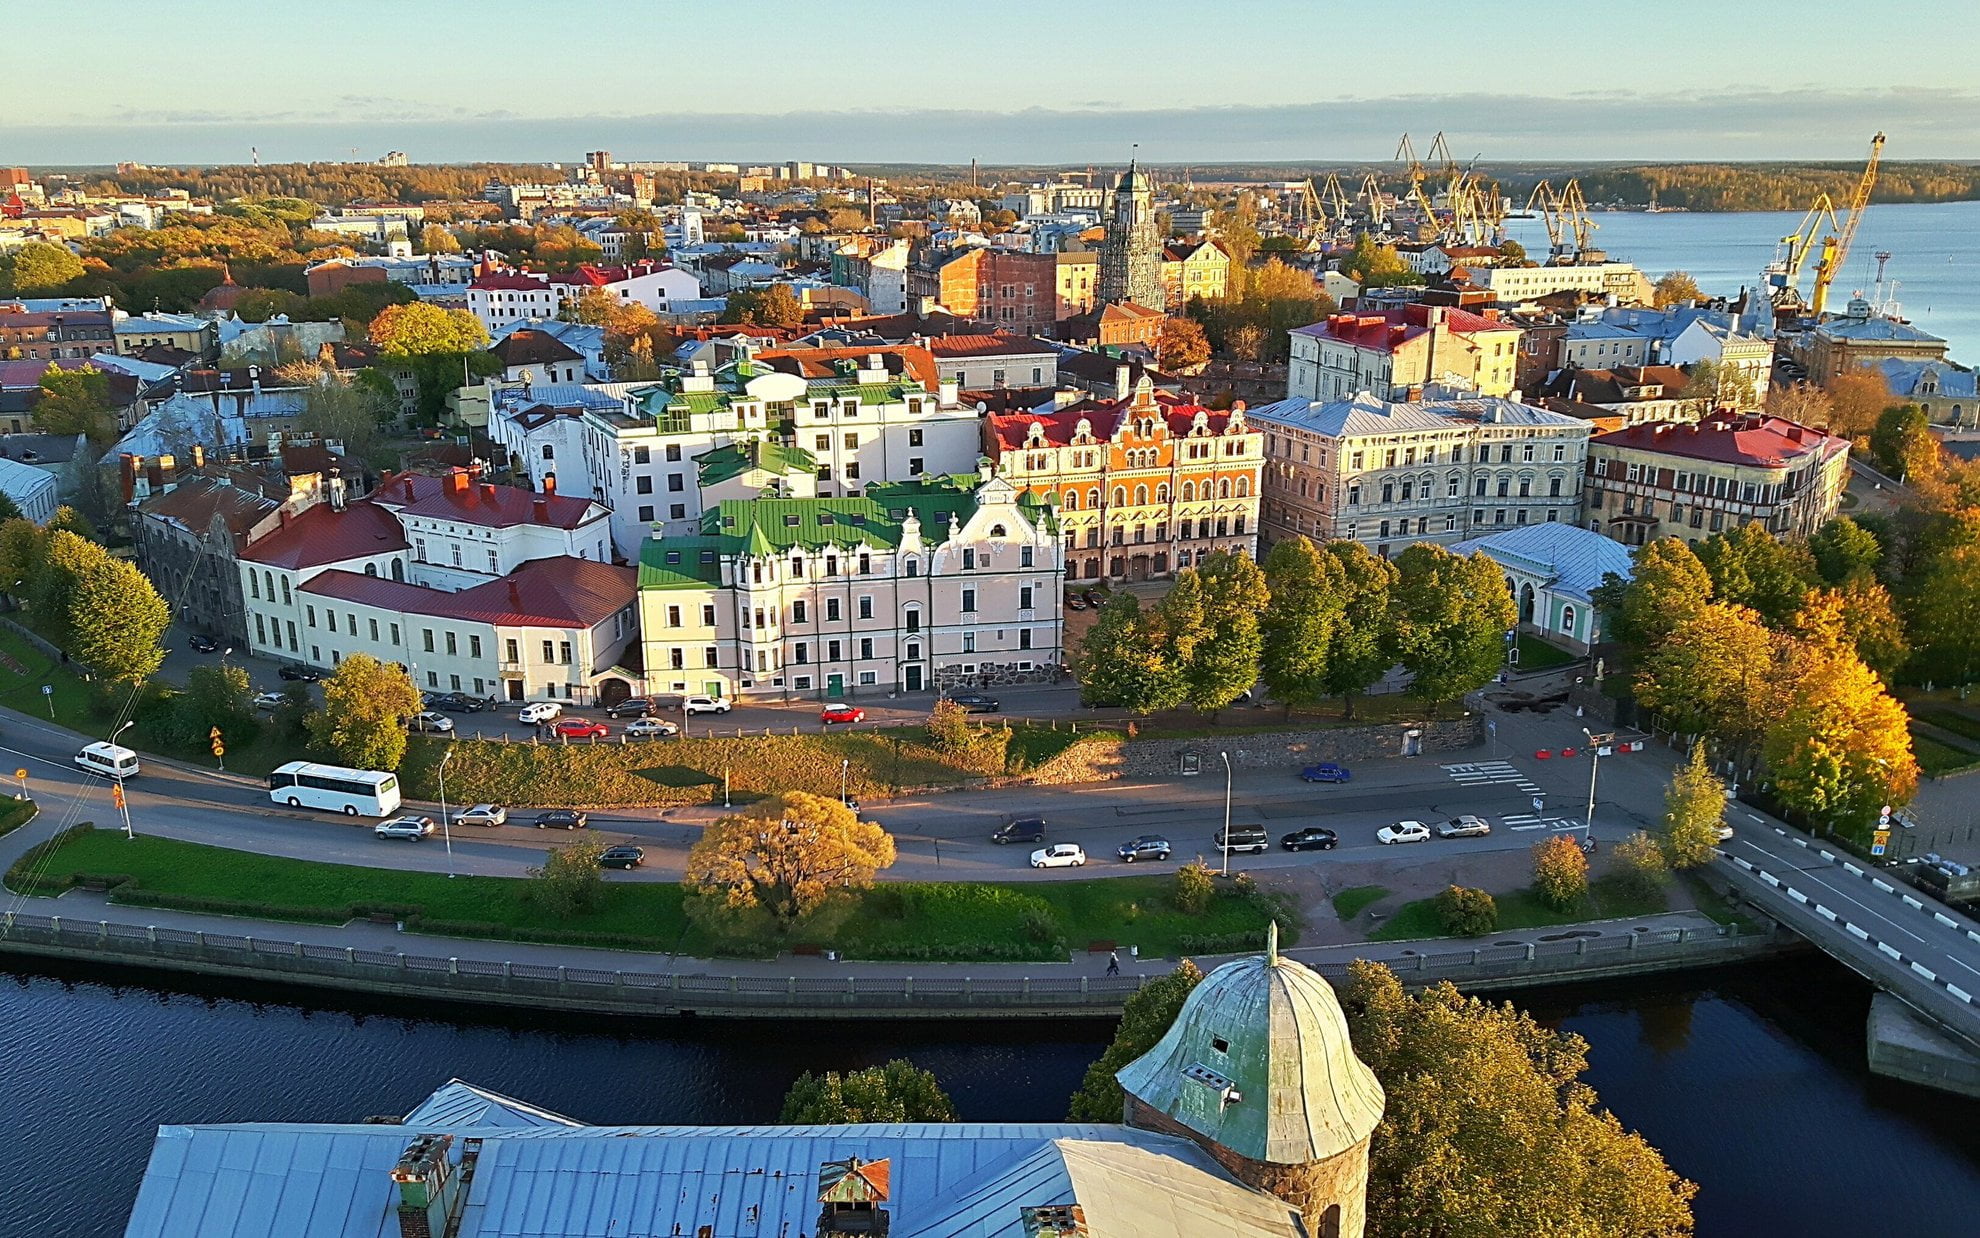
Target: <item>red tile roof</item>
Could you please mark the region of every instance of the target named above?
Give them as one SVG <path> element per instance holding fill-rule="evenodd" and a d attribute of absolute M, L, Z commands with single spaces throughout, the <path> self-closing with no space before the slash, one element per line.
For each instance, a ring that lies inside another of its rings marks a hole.
<path fill-rule="evenodd" d="M 553 493 L 538 493 L 514 487 L 474 481 L 468 469 L 452 469 L 442 476 L 407 473 L 388 475 L 364 502 L 378 504 L 406 515 L 441 518 L 490 527 L 508 527 L 525 524 L 537 524 L 564 529 L 578 528 L 592 513 L 593 505 L 589 500 Z"/>
<path fill-rule="evenodd" d="M 541 277 L 518 273 L 494 272 L 478 276 L 469 284 L 471 288 L 489 290 L 511 290 L 544 291 L 548 289 L 548 281 Z"/>
<path fill-rule="evenodd" d="M 1088 422 L 1094 439 L 1105 441 L 1112 437 L 1123 420 L 1137 414 L 1133 400 L 1099 399 L 1089 398 L 1050 412 L 1024 412 L 988 415 L 987 420 L 1002 449 L 1021 450 L 1029 439 L 1031 425 L 1041 424 L 1046 442 L 1057 447 L 1070 444 L 1082 419 Z M 1212 433 L 1223 433 L 1230 417 L 1226 411 L 1206 409 L 1159 391 L 1153 393 L 1154 399 L 1168 423 L 1170 435 L 1179 437 L 1189 432 L 1199 411 L 1207 414 L 1207 424 Z"/>
<path fill-rule="evenodd" d="M 1436 307 L 1414 304 L 1378 312 L 1335 314 L 1320 322 L 1293 329 L 1292 333 L 1335 340 L 1353 347 L 1388 352 L 1428 333 L 1434 310 L 1442 310 L 1444 324 L 1449 332 L 1462 335 L 1485 331 L 1518 330 L 1513 325 L 1454 307 Z"/>
<path fill-rule="evenodd" d="M 636 570 L 570 557 L 558 557 L 527 562 L 509 575 L 456 593 L 342 570 L 321 572 L 301 588 L 304 593 L 404 612 L 502 626 L 590 628 L 633 603 L 636 596 Z"/>
<path fill-rule="evenodd" d="M 397 519 L 390 512 L 367 502 L 356 502 L 339 512 L 326 505 L 311 507 L 244 549 L 239 556 L 244 560 L 292 571 L 407 549 L 408 545 Z"/>
<path fill-rule="evenodd" d="M 957 334 L 928 339 L 927 346 L 931 354 L 940 358 L 993 356 L 1024 354 L 1048 354 L 1057 352 L 1052 345 L 1032 337 L 1000 332 L 979 334 Z"/>
<path fill-rule="evenodd" d="M 1812 453 L 1830 455 L 1848 451 L 1848 440 L 1782 418 L 1720 411 L 1694 424 L 1657 422 L 1636 425 L 1593 437 L 1591 445 L 1636 449 L 1708 461 L 1766 467 L 1780 467 Z"/>
<path fill-rule="evenodd" d="M 939 383 L 938 369 L 928 348 L 914 345 L 872 345 L 811 348 L 776 348 L 757 353 L 753 360 L 770 368 L 812 379 L 832 378 L 839 375 L 838 362 L 853 361 L 863 369 L 869 356 L 879 355 L 888 371 L 919 383 L 927 390 L 934 391 Z"/>

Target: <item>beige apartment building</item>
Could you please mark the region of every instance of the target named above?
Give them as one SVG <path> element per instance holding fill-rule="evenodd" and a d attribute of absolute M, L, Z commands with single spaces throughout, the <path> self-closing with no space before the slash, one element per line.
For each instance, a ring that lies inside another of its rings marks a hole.
<path fill-rule="evenodd" d="M 1364 392 L 1385 400 L 1406 400 L 1431 384 L 1474 390 L 1485 396 L 1503 397 L 1513 393 L 1521 328 L 1490 314 L 1482 315 L 1452 307 L 1412 304 L 1379 311 L 1333 315 L 1323 321 L 1290 330 L 1288 396 L 1312 401 L 1345 400 Z"/>

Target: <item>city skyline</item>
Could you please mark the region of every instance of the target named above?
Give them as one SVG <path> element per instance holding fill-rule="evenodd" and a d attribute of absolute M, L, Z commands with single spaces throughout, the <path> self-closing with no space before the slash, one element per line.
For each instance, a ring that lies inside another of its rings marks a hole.
<path fill-rule="evenodd" d="M 1135 142 L 1149 161 L 1386 161 L 1400 132 L 1449 132 L 1460 158 L 1675 160 L 1853 159 L 1867 131 L 1892 132 L 1892 159 L 1980 158 L 1980 97 L 1957 51 L 1980 36 L 1980 13 L 1903 0 L 1867 12 L 1843 3 L 1749 5 L 1739 25 L 1720 29 L 1723 5 L 1674 0 L 1654 29 L 1624 11 L 1579 14 L 1573 31 L 1540 29 L 1510 0 L 1432 7 L 1407 29 L 1386 14 L 1269 0 L 1234 0 L 1208 28 L 1198 8 L 1161 0 L 1138 7 L 1133 23 L 1100 17 L 1078 26 L 1040 0 L 1014 0 L 980 23 L 901 23 L 901 5 L 861 0 L 835 6 L 829 23 L 802 5 L 773 0 L 737 20 L 705 4 L 612 0 L 559 7 L 577 73 L 543 72 L 505 37 L 541 23 L 541 9 L 514 3 L 401 5 L 352 0 L 338 28 L 312 32 L 307 53 L 294 54 L 223 6 L 199 0 L 166 12 L 129 12 L 99 38 L 131 66 L 78 102 L 73 68 L 50 56 L 21 63 L 0 91 L 11 121 L 0 159 L 35 164 L 248 161 L 369 159 L 398 148 L 425 162 L 568 160 L 602 146 L 626 158 L 763 160 L 796 156 L 839 162 L 1117 163 Z M 1907 48 L 1902 82 L 1864 76 L 1865 41 L 1929 21 L 1940 37 Z M 973 42 L 1013 48 L 1010 71 L 981 76 L 958 71 L 959 49 Z M 25 45 L 68 37 L 55 13 L 32 10 L 9 19 Z M 597 59 L 611 32 L 630 32 L 637 55 L 627 69 Z M 192 107 L 184 90 L 189 70 L 201 81 Z M 1438 13 L 1462 25 L 1437 34 Z"/>

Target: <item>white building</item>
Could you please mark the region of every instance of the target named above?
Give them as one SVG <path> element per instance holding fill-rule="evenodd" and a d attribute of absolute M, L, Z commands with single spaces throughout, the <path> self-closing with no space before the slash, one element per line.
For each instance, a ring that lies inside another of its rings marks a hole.
<path fill-rule="evenodd" d="M 1661 310 L 1632 307 L 1585 306 L 1562 338 L 1559 362 L 1565 368 L 1613 370 L 1617 368 L 1662 365 L 1689 366 L 1701 360 L 1710 361 L 1728 375 L 1739 375 L 1756 396 L 1763 396 L 1769 387 L 1773 362 L 1773 343 L 1755 332 L 1747 331 L 1730 311 L 1689 306 Z"/>
<path fill-rule="evenodd" d="M 1528 301 L 1563 291 L 1573 291 L 1595 296 L 1614 295 L 1620 304 L 1647 306 L 1653 302 L 1654 291 L 1651 281 L 1633 264 L 1622 262 L 1602 262 L 1582 265 L 1503 266 L 1472 270 L 1472 284 L 1490 292 L 1495 301 L 1510 303 Z"/>
<path fill-rule="evenodd" d="M 1610 574 L 1627 581 L 1633 577 L 1633 556 L 1629 546 L 1573 524 L 1556 522 L 1517 527 L 1456 543 L 1449 548 L 1456 554 L 1484 553 L 1501 567 L 1517 608 L 1519 626 L 1582 653 L 1603 640 L 1600 611 L 1592 596 Z"/>
<path fill-rule="evenodd" d="M 697 300 L 700 296 L 701 282 L 688 270 L 649 262 L 613 267 L 581 266 L 574 272 L 550 275 L 515 271 L 491 272 L 477 277 L 467 286 L 468 307 L 492 335 L 516 323 L 557 317 L 559 309 L 594 289 L 603 289 L 625 304 L 639 303 L 657 314 L 669 313 L 676 302 Z"/>
<path fill-rule="evenodd" d="M 32 464 L 0 456 L 0 492 L 5 494 L 25 518 L 37 524 L 45 524 L 53 515 L 59 503 L 60 484 L 53 474 Z"/>

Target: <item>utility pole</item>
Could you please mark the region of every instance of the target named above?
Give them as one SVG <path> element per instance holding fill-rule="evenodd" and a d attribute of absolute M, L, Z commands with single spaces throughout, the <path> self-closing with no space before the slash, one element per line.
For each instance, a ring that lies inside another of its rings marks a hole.
<path fill-rule="evenodd" d="M 1585 836 L 1588 841 L 1593 842 L 1592 831 L 1596 792 L 1596 781 L 1600 757 L 1603 749 L 1613 744 L 1615 737 L 1613 733 L 1596 734 L 1583 727 L 1584 734 L 1587 738 L 1591 760 L 1591 771 L 1589 792 L 1585 820 Z"/>
<path fill-rule="evenodd" d="M 449 878 L 453 879 L 456 875 L 454 859 L 451 848 L 451 835 L 450 822 L 445 794 L 445 769 L 455 749 L 450 745 L 438 763 L 439 801 Z"/>
<path fill-rule="evenodd" d="M 1221 838 L 1222 863 L 1220 875 L 1228 876 L 1231 850 L 1230 827 L 1231 829 L 1232 770 L 1227 751 L 1219 751 L 1226 771 L 1226 795 L 1223 831 Z"/>

